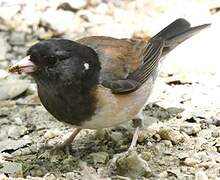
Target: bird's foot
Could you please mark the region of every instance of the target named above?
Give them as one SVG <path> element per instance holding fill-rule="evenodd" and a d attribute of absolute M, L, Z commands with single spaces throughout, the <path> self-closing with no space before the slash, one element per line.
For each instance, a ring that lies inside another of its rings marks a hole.
<path fill-rule="evenodd" d="M 109 165 L 110 171 L 110 172 L 114 172 L 116 170 L 117 166 L 117 161 L 121 159 L 126 159 L 128 157 L 132 156 L 132 157 L 137 154 L 136 149 L 137 149 L 136 147 L 139 133 L 140 133 L 142 126 L 142 119 L 133 119 L 133 125 L 135 128 L 135 130 L 133 136 L 132 141 L 130 145 L 130 146 L 126 152 L 123 152 L 119 154 L 116 154 L 111 161 Z"/>
<path fill-rule="evenodd" d="M 39 149 L 49 150 L 53 153 L 54 151 L 55 153 L 58 152 L 63 151 L 65 154 L 70 155 L 72 151 L 72 147 L 71 143 L 72 143 L 76 136 L 80 131 L 82 129 L 76 129 L 66 140 L 60 143 L 50 144 L 45 144 Z"/>
<path fill-rule="evenodd" d="M 70 155 L 72 151 L 72 147 L 71 142 L 65 141 L 64 142 L 55 144 L 53 145 L 46 144 L 44 147 L 45 149 L 49 149 L 52 153 L 56 153 L 61 151 L 68 155 Z"/>

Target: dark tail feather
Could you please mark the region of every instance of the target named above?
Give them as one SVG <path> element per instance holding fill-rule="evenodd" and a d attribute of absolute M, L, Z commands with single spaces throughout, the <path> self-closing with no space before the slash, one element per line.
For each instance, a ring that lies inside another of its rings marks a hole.
<path fill-rule="evenodd" d="M 155 39 L 159 38 L 163 39 L 165 42 L 165 46 L 163 51 L 163 55 L 165 55 L 181 43 L 187 39 L 191 37 L 203 29 L 209 26 L 210 26 L 210 24 L 206 24 L 194 27 L 191 27 L 189 22 L 184 19 L 178 19 L 176 20 L 161 31 L 152 38 Z"/>

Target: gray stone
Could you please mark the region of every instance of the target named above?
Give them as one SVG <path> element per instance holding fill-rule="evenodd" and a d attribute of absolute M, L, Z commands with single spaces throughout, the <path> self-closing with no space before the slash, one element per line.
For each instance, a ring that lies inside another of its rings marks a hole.
<path fill-rule="evenodd" d="M 109 137 L 111 133 L 111 130 L 109 129 L 104 128 L 106 129 L 97 129 L 95 133 L 95 137 L 100 140 L 103 140 Z"/>
<path fill-rule="evenodd" d="M 1 80 L 0 78 L 0 100 L 4 100 L 11 99 L 18 96 L 19 95 L 26 91 L 29 86 L 29 81 L 25 80 L 13 79 L 3 79 Z"/>
<path fill-rule="evenodd" d="M 119 144 L 120 144 L 120 143 L 123 139 L 123 134 L 120 132 L 114 131 L 116 132 L 112 131 L 110 135 L 110 138 L 115 142 Z"/>
<path fill-rule="evenodd" d="M 8 137 L 15 139 L 17 139 L 23 135 L 27 132 L 27 128 L 24 126 L 11 126 L 8 130 Z"/>
<path fill-rule="evenodd" d="M 118 158 L 116 162 L 117 171 L 119 175 L 130 177 L 130 178 L 135 179 L 139 178 L 143 176 L 143 177 L 147 177 L 151 176 L 151 170 L 149 167 L 147 162 L 140 157 L 137 153 L 138 152 L 132 151 L 127 154 L 123 155 L 123 156 Z"/>
<path fill-rule="evenodd" d="M 24 45 L 26 41 L 25 34 L 24 32 L 18 32 L 14 31 L 16 32 L 12 32 L 9 40 L 10 44 L 15 45 Z"/>
<path fill-rule="evenodd" d="M 10 162 L 4 161 L 6 162 L 1 162 L 0 165 L 0 173 L 2 173 L 9 174 L 11 178 L 12 177 L 21 177 L 23 176 L 22 165 L 22 164 L 14 162 Z"/>
<path fill-rule="evenodd" d="M 154 155 L 150 152 L 146 151 L 141 153 L 141 159 L 142 157 L 145 161 L 149 161 L 153 156 Z"/>
<path fill-rule="evenodd" d="M 23 147 L 28 144 L 31 143 L 30 139 L 29 139 L 21 138 L 23 139 L 14 140 L 10 139 L 6 139 L 2 141 L 0 141 L 0 152 L 2 152 L 6 150 L 17 150 L 19 148 Z"/>
<path fill-rule="evenodd" d="M 171 107 L 170 107 L 166 109 L 170 114 L 175 115 L 183 112 L 185 110 L 181 108 Z"/>
<path fill-rule="evenodd" d="M 95 153 L 91 153 L 90 156 L 91 156 L 94 163 L 95 164 L 99 164 L 99 163 L 103 164 L 107 163 L 107 162 L 109 159 L 109 154 L 105 152 L 99 152 Z"/>
<path fill-rule="evenodd" d="M 66 173 L 62 176 L 64 176 L 66 180 L 80 179 L 82 178 L 80 177 L 79 173 L 73 172 L 70 172 Z"/>
<path fill-rule="evenodd" d="M 220 137 L 220 128 L 217 128 L 213 130 L 212 133 L 212 137 L 216 137 L 214 138 Z"/>
<path fill-rule="evenodd" d="M 0 35 L 0 60 L 5 60 L 6 58 L 7 52 L 10 48 L 10 47 L 7 42 L 6 37 L 4 35 Z"/>
<path fill-rule="evenodd" d="M 20 55 L 25 56 L 27 50 L 28 49 L 22 46 L 15 46 L 14 45 L 13 50 L 17 55 Z"/>
<path fill-rule="evenodd" d="M 191 135 L 196 135 L 199 131 L 200 133 L 201 129 L 200 124 L 194 123 L 183 123 L 185 124 L 181 125 L 180 130 L 185 132 L 186 134 Z"/>
<path fill-rule="evenodd" d="M 0 133 L 0 141 L 1 141 L 8 138 L 8 136 L 6 130 L 1 130 Z"/>

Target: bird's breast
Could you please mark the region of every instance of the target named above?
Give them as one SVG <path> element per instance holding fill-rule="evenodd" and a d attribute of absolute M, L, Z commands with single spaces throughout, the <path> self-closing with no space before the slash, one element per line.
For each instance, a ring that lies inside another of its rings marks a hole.
<path fill-rule="evenodd" d="M 52 92 L 42 88 L 38 89 L 39 96 L 42 102 L 45 107 L 54 117 L 60 121 L 79 128 L 92 129 L 105 128 L 115 126 L 124 122 L 131 120 L 136 117 L 143 108 L 146 103 L 149 96 L 153 87 L 154 81 L 155 79 L 152 75 L 139 89 L 134 92 L 127 94 L 113 94 L 111 90 L 101 85 L 97 86 L 92 93 L 87 93 L 83 95 L 78 94 L 74 94 L 74 91 L 64 92 L 62 89 L 62 93 L 50 93 Z M 56 92 L 54 88 L 54 92 Z"/>
<path fill-rule="evenodd" d="M 110 89 L 104 87 L 100 85 L 98 87 L 96 91 L 97 100 L 96 109 L 91 119 L 87 120 L 82 123 L 80 127 L 83 128 L 90 129 L 105 128 L 115 126 L 122 123 L 126 121 L 128 121 L 136 117 L 138 113 L 142 110 L 145 105 L 153 87 L 154 79 L 153 77 L 150 77 L 138 90 L 132 93 L 121 95 L 117 94 L 113 94 Z"/>

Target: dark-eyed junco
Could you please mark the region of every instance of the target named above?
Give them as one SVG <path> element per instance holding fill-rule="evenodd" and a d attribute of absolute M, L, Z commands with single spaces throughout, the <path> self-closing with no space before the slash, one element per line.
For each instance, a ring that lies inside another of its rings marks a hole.
<path fill-rule="evenodd" d="M 206 24 L 194 27 L 190 27 L 190 23 L 183 19 L 177 19 L 153 37 L 146 40 L 124 39 L 116 39 L 111 37 L 97 36 L 87 37 L 74 41 L 63 39 L 51 39 L 42 41 L 32 46 L 27 52 L 27 56 L 9 69 L 10 72 L 24 72 L 32 76 L 36 81 L 38 88 L 38 93 L 41 101 L 44 106 L 54 117 L 60 121 L 73 125 L 76 129 L 73 133 L 61 146 L 65 146 L 71 143 L 81 129 L 93 129 L 111 127 L 129 120 L 134 120 L 138 122 L 130 148 L 135 147 L 142 118 L 141 114 L 149 96 L 158 73 L 158 66 L 160 59 L 185 40 L 189 38 L 201 30 L 210 25 Z"/>

